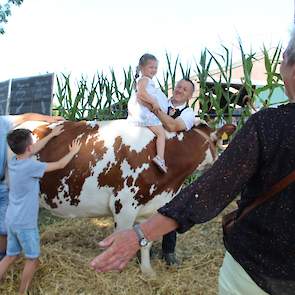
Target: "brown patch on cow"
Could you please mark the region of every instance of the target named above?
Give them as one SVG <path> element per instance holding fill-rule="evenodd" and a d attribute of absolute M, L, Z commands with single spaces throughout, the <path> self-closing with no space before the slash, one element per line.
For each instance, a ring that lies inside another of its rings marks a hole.
<path fill-rule="evenodd" d="M 208 145 L 203 136 L 192 130 L 188 132 L 184 132 L 183 140 L 181 141 L 176 137 L 166 141 L 165 157 L 168 168 L 168 174 L 162 174 L 151 160 L 156 155 L 156 146 L 155 139 L 139 152 L 131 150 L 130 146 L 122 143 L 121 137 L 117 137 L 114 144 L 115 162 L 99 175 L 98 180 L 100 186 L 108 185 L 114 189 L 113 193 L 116 197 L 119 191 L 124 187 L 124 181 L 130 188 L 135 180 L 134 186 L 140 188 L 134 197 L 137 202 L 137 206 L 145 204 L 157 195 L 164 191 L 173 193 L 177 192 L 187 176 L 191 174 L 196 168 L 205 158 L 205 153 L 208 148 Z M 133 180 L 130 176 L 125 180 L 122 175 L 121 164 L 126 159 L 132 170 L 141 167 L 144 163 L 148 163 L 149 167 L 141 172 L 137 178 Z M 202 125 L 202 131 L 209 135 L 211 131 L 208 127 Z M 150 191 L 152 186 L 156 186 L 151 194 Z M 131 192 L 135 193 L 134 187 L 130 189 Z"/>
<path fill-rule="evenodd" d="M 176 193 L 184 181 L 186 177 L 194 172 L 199 164 L 205 159 L 205 153 L 208 148 L 208 144 L 203 137 L 194 131 L 183 132 L 183 139 L 181 142 L 176 136 L 166 141 L 165 156 L 166 164 L 168 168 L 168 174 L 162 174 L 152 163 L 149 169 L 142 172 L 140 176 L 136 181 L 134 185 L 140 188 L 135 197 L 139 205 L 144 205 L 155 196 L 165 191 L 168 192 Z M 155 149 L 155 142 L 147 147 L 152 157 Z M 205 131 L 208 136 L 211 130 L 208 128 L 203 128 L 204 133 Z M 151 186 L 155 184 L 155 189 L 151 194 L 150 191 Z"/>
<path fill-rule="evenodd" d="M 57 208 L 58 206 L 54 199 L 61 201 L 58 193 L 64 191 L 62 198 L 70 203 L 70 205 L 76 206 L 79 204 L 81 191 L 86 178 L 92 175 L 92 169 L 98 161 L 102 159 L 107 150 L 103 141 L 98 141 L 99 128 L 97 124 L 95 127 L 88 126 L 84 120 L 79 122 L 64 122 L 64 131 L 61 135 L 50 140 L 48 144 L 40 151 L 39 155 L 42 162 L 52 162 L 57 161 L 67 154 L 69 150 L 68 147 L 72 140 L 79 136 L 82 143 L 80 151 L 70 162 L 64 169 L 54 171 L 45 174 L 40 183 L 41 185 L 41 191 L 46 195 L 45 200 L 48 205 L 52 208 Z M 34 131 L 40 139 L 49 134 L 51 130 L 45 126 L 41 126 Z M 64 178 L 64 183 L 62 182 Z"/>
<path fill-rule="evenodd" d="M 120 199 L 118 200 L 116 200 L 114 204 L 115 206 L 115 213 L 118 214 L 119 214 L 122 208 L 122 203 L 121 205 Z"/>
<path fill-rule="evenodd" d="M 130 175 L 127 179 L 126 183 L 128 187 L 131 187 L 133 183 L 133 179 Z M 134 190 L 133 187 L 132 189 Z"/>

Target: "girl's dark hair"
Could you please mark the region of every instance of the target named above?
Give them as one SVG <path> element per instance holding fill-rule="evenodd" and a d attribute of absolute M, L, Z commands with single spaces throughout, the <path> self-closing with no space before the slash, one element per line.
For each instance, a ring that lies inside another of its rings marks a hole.
<path fill-rule="evenodd" d="M 28 129 L 16 129 L 8 133 L 7 137 L 7 141 L 10 148 L 14 153 L 18 155 L 21 154 L 25 153 L 27 147 L 32 144 L 32 138 L 31 136 L 32 132 Z"/>
<path fill-rule="evenodd" d="M 142 55 L 139 60 L 139 62 L 136 68 L 134 79 L 134 86 L 136 89 L 136 80 L 139 76 L 139 75 L 141 68 L 141 67 L 145 66 L 148 62 L 149 61 L 151 60 L 158 61 L 156 57 L 154 55 L 146 53 L 147 54 Z"/>

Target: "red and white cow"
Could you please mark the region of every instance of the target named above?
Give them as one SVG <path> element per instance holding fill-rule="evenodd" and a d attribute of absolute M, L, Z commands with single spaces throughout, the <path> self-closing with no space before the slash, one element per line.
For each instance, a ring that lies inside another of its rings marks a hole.
<path fill-rule="evenodd" d="M 168 169 L 168 174 L 161 174 L 151 161 L 155 154 L 155 135 L 147 128 L 137 127 L 129 124 L 127 120 L 115 120 L 113 121 L 96 121 L 64 122 L 64 131 L 61 135 L 51 140 L 37 156 L 42 161 L 49 162 L 58 160 L 68 152 L 68 146 L 74 138 L 80 138 L 82 145 L 80 151 L 72 161 L 63 169 L 45 174 L 41 181 L 41 205 L 50 210 L 53 214 L 64 217 L 86 217 L 113 216 L 116 229 L 130 228 L 136 222 L 141 222 L 174 197 L 180 189 L 186 177 L 196 170 L 201 170 L 213 162 L 216 154 L 216 135 L 222 134 L 224 129 L 214 132 L 204 125 L 188 132 L 172 133 L 167 133 L 167 138 L 165 156 Z M 41 139 L 51 131 L 52 125 L 48 125 L 41 122 L 27 122 L 20 127 L 31 129 L 36 137 Z M 146 273 L 152 272 L 149 256 L 149 249 L 144 249 L 142 253 L 141 270 Z M 230 125 L 229 132 L 234 131 Z"/>

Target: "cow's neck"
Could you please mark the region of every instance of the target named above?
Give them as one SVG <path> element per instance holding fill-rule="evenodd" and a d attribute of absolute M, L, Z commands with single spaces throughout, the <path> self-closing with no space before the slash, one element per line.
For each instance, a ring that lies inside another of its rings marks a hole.
<path fill-rule="evenodd" d="M 192 129 L 199 134 L 204 138 L 205 138 L 205 142 L 208 142 L 210 150 L 211 153 L 214 161 L 218 158 L 217 157 L 216 145 L 212 139 L 211 140 L 210 133 L 211 130 L 208 126 L 206 129 L 202 128 L 202 129 L 197 127 Z M 204 131 L 206 130 L 207 132 Z"/>

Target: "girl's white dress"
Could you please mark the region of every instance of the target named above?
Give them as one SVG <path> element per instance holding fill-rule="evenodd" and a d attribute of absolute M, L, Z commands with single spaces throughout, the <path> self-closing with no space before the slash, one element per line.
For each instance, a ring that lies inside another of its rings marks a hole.
<path fill-rule="evenodd" d="M 161 121 L 159 120 L 157 116 L 146 107 L 140 103 L 137 98 L 136 93 L 134 93 L 129 100 L 128 105 L 128 121 L 138 126 L 155 126 L 162 125 Z M 156 88 L 154 83 L 152 79 L 145 77 L 148 81 L 146 88 L 147 93 L 152 97 L 156 99 L 161 108 L 163 112 L 167 113 L 168 109 L 168 100 L 164 93 L 160 89 Z"/>

